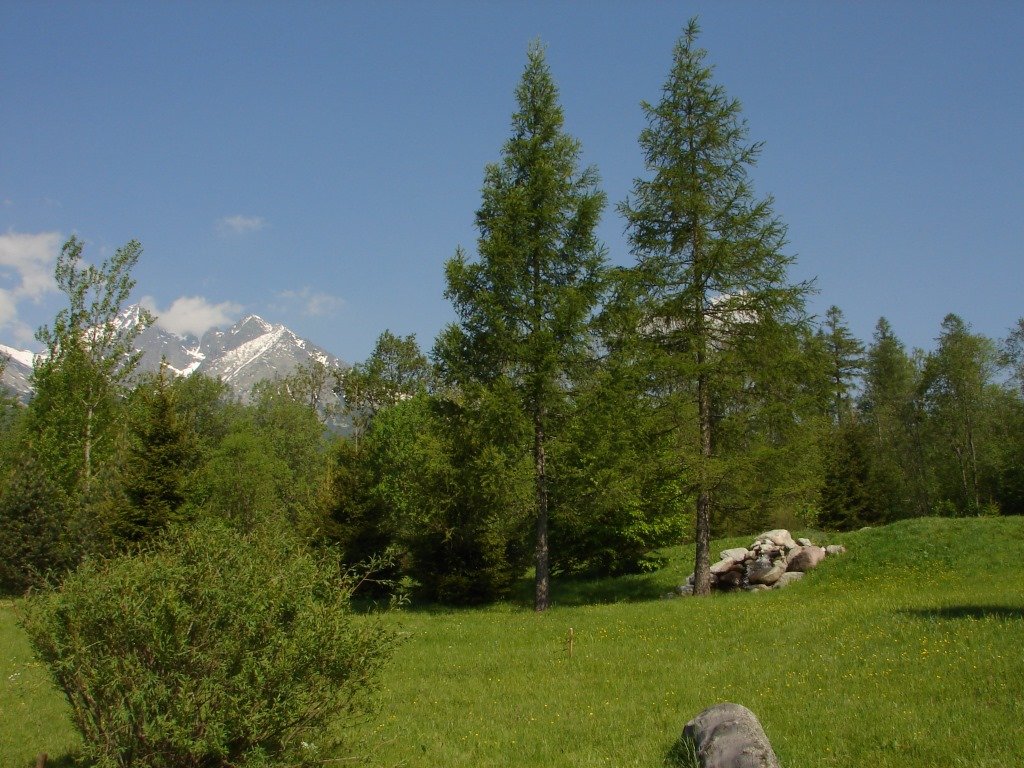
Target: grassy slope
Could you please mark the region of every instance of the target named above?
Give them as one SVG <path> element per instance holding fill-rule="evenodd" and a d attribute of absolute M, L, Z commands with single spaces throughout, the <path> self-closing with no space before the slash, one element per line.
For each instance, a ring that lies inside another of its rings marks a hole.
<path fill-rule="evenodd" d="M 357 730 L 373 766 L 663 766 L 684 723 L 703 707 L 726 699 L 747 705 L 757 713 L 786 768 L 809 766 L 1013 766 L 1024 752 L 1024 652 L 1024 518 L 984 520 L 918 520 L 829 538 L 848 545 L 849 553 L 829 560 L 802 582 L 780 592 L 717 596 L 707 600 L 658 600 L 688 572 L 689 551 L 677 551 L 674 566 L 644 577 L 557 585 L 555 607 L 542 616 L 516 604 L 461 611 L 408 610 L 399 618 L 409 637 L 385 678 L 381 714 Z M 37 750 L 59 754 L 73 741 L 57 695 L 43 688 L 39 670 L 28 665 L 23 640 L 14 630 L 9 610 L 0 610 L 0 765 L 25 765 Z M 575 640 L 572 658 L 564 642 L 571 626 Z M 736 539 L 717 543 L 716 549 L 748 540 Z M 44 732 L 54 737 L 44 748 Z"/>

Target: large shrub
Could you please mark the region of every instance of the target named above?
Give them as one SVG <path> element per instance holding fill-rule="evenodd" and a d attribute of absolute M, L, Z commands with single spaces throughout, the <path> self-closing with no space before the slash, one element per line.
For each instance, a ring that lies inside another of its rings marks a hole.
<path fill-rule="evenodd" d="M 39 657 L 46 663 L 71 704 L 74 722 L 84 738 L 86 756 L 103 768 L 128 765 L 161 768 L 300 765 L 323 759 L 341 746 L 344 725 L 366 710 L 376 674 L 393 649 L 394 635 L 378 617 L 353 614 L 349 604 L 355 578 L 341 571 L 335 555 L 314 552 L 287 533 L 266 531 L 245 535 L 219 521 L 206 521 L 166 537 L 149 552 L 102 562 L 88 561 L 56 590 L 36 595 L 27 602 L 22 619 Z"/>

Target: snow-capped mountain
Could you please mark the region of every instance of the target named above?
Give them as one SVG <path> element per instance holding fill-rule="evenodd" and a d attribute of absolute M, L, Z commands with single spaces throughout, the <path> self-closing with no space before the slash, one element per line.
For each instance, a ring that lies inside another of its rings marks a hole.
<path fill-rule="evenodd" d="M 6 366 L 3 373 L 2 382 L 3 388 L 8 390 L 23 401 L 29 398 L 32 393 L 31 376 L 35 355 L 29 351 L 17 349 L 0 344 L 0 357 L 6 361 Z"/>
<path fill-rule="evenodd" d="M 332 369 L 346 369 L 348 364 L 299 336 L 283 325 L 270 323 L 255 315 L 249 315 L 227 330 L 212 329 L 200 337 L 172 333 L 153 323 L 137 337 L 135 347 L 143 353 L 140 370 L 157 371 L 163 358 L 174 373 L 184 375 L 196 372 L 220 379 L 229 384 L 244 402 L 248 401 L 256 382 L 288 376 L 300 366 L 315 360 Z M 30 376 L 34 354 L 0 345 L 0 353 L 10 358 L 3 376 L 3 384 L 24 399 L 31 395 Z M 133 304 L 119 315 L 117 323 L 122 325 L 137 324 L 141 308 Z M 327 405 L 338 405 L 338 397 L 331 391 L 325 391 L 322 396 Z"/>

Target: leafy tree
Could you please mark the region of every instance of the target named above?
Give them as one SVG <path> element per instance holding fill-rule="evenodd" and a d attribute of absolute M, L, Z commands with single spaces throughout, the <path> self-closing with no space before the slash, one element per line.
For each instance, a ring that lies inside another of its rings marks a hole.
<path fill-rule="evenodd" d="M 322 530 L 329 506 L 329 469 L 328 435 L 315 409 L 300 391 L 291 391 L 275 386 L 273 381 L 256 386 L 251 412 L 255 431 L 284 473 L 278 480 L 277 494 L 282 503 L 282 511 L 290 524 L 307 535 L 318 535 Z"/>
<path fill-rule="evenodd" d="M 399 338 L 386 329 L 378 338 L 372 353 L 364 363 L 357 364 L 340 376 L 340 385 L 345 397 L 346 409 L 352 418 L 358 433 L 363 433 L 379 411 L 427 390 L 431 384 L 433 372 L 429 362 L 419 349 L 414 334 Z"/>
<path fill-rule="evenodd" d="M 679 471 L 696 474 L 696 544 L 695 595 L 710 592 L 709 547 L 715 488 L 724 477 L 720 451 L 716 444 L 716 399 L 720 413 L 730 405 L 728 390 L 740 391 L 763 366 L 766 350 L 780 346 L 801 314 L 806 286 L 786 283 L 786 269 L 793 259 L 783 253 L 785 228 L 772 212 L 772 198 L 755 199 L 748 181 L 748 170 L 755 163 L 761 145 L 745 143 L 747 131 L 738 101 L 727 98 L 722 87 L 714 84 L 705 51 L 695 46 L 700 28 L 692 19 L 674 50 L 673 64 L 658 105 L 642 104 L 648 122 L 639 139 L 650 178 L 635 180 L 631 198 L 621 204 L 638 270 L 647 285 L 647 305 L 643 328 L 664 359 L 663 370 L 674 383 L 668 389 L 693 408 L 697 437 L 693 471 L 684 466 Z"/>
<path fill-rule="evenodd" d="M 542 46 L 538 42 L 530 46 L 527 64 L 516 93 L 518 108 L 512 119 L 512 135 L 504 145 L 501 161 L 486 167 L 480 210 L 476 214 L 479 260 L 471 262 L 460 248 L 446 266 L 447 296 L 452 302 L 460 321 L 444 330 L 436 352 L 450 382 L 469 395 L 475 382 L 508 396 L 506 408 L 524 411 L 530 417 L 532 445 L 522 446 L 532 454 L 535 492 L 536 554 L 535 608 L 540 612 L 549 605 L 550 560 L 548 530 L 550 504 L 548 457 L 549 440 L 557 434 L 577 365 L 588 355 L 588 322 L 599 296 L 604 255 L 593 234 L 605 202 L 595 169 L 578 170 L 580 144 L 563 131 L 563 115 L 556 87 L 546 63 Z"/>
<path fill-rule="evenodd" d="M 284 505 L 281 490 L 287 482 L 289 471 L 287 464 L 277 456 L 267 438 L 259 434 L 251 421 L 241 420 L 233 426 L 232 431 L 220 442 L 203 467 L 194 489 L 193 502 L 207 514 L 229 521 L 243 531 L 248 532 L 280 523 Z"/>
<path fill-rule="evenodd" d="M 36 445 L 69 491 L 76 490 L 89 497 L 101 455 L 110 456 L 119 424 L 113 415 L 119 400 L 142 355 L 133 349 L 134 339 L 153 319 L 145 310 L 124 318 L 120 313 L 135 283 L 130 274 L 141 254 L 141 244 L 131 241 L 98 266 L 82 264 L 82 243 L 74 236 L 65 243 L 55 265 L 55 281 L 68 300 L 68 306 L 58 312 L 52 326 L 42 325 L 35 337 L 47 347 L 47 354 L 35 366 L 33 376 L 36 394 L 30 407 L 35 430 L 40 439 Z"/>
<path fill-rule="evenodd" d="M 552 466 L 559 480 L 553 489 L 554 499 L 551 534 L 553 567 L 559 571 L 607 575 L 644 569 L 653 563 L 648 554 L 655 548 L 680 541 L 693 522 L 678 515 L 678 496 L 686 494 L 685 478 L 680 476 L 675 445 L 679 431 L 666 428 L 661 403 L 651 392 L 653 361 L 636 330 L 640 321 L 635 275 L 627 268 L 614 268 L 607 271 L 608 291 L 602 310 L 595 319 L 595 347 L 601 355 L 588 366 L 573 395 L 574 407 L 563 434 L 552 446 Z"/>
<path fill-rule="evenodd" d="M 232 429 L 234 424 L 245 418 L 245 410 L 233 393 L 230 386 L 221 380 L 195 372 L 185 377 L 175 377 L 168 382 L 170 400 L 174 407 L 176 418 L 184 430 L 192 436 L 200 455 L 200 465 L 209 454 Z"/>
<path fill-rule="evenodd" d="M 957 507 L 963 512 L 978 513 L 982 506 L 984 459 L 982 455 L 987 437 L 988 415 L 991 411 L 992 384 L 996 361 L 996 347 L 989 338 L 971 333 L 968 325 L 954 313 L 944 317 L 936 351 L 926 359 L 922 384 L 923 397 L 931 422 L 950 455 L 955 458 L 955 471 L 951 474 L 958 478 Z"/>
<path fill-rule="evenodd" d="M 1000 351 L 1001 355 L 1000 360 L 1001 364 L 1009 369 L 1012 378 L 1019 388 L 1020 394 L 1024 396 L 1024 317 L 1017 319 L 1017 324 L 1011 329 L 1007 337 L 1003 340 Z"/>
<path fill-rule="evenodd" d="M 523 415 L 505 410 L 505 399 L 489 388 L 473 399 L 473 408 L 463 408 L 458 402 L 422 393 L 379 411 L 360 440 L 340 440 L 336 450 L 337 464 L 334 477 L 337 504 L 332 519 L 332 533 L 343 546 L 347 559 L 362 559 L 389 549 L 399 554 L 396 575 L 410 577 L 419 596 L 444 603 L 477 603 L 505 597 L 525 566 L 527 533 L 531 506 L 530 462 L 520 447 L 530 428 Z"/>
<path fill-rule="evenodd" d="M 305 406 L 318 415 L 320 422 L 325 424 L 337 415 L 339 407 L 325 398 L 336 386 L 338 371 L 331 369 L 321 359 L 311 358 L 307 363 L 301 364 L 290 374 L 282 378 L 259 382 L 258 386 L 262 391 L 275 390 L 279 395 Z"/>

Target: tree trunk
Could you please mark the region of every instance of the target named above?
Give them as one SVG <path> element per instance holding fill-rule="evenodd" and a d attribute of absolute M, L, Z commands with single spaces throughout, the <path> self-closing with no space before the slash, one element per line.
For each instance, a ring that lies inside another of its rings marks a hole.
<path fill-rule="evenodd" d="M 540 612 L 548 609 L 550 600 L 550 569 L 548 535 L 548 497 L 546 476 L 545 438 L 542 414 L 538 410 L 534 417 L 534 449 L 537 515 L 536 542 L 535 611 Z"/>
<path fill-rule="evenodd" d="M 711 497 L 707 475 L 708 464 L 712 455 L 711 408 L 708 375 L 702 371 L 698 377 L 698 401 L 701 461 L 700 485 L 696 509 L 696 526 L 695 537 L 696 551 L 694 573 L 694 596 L 702 596 L 710 594 L 711 588 L 710 558 L 710 529 Z M 698 363 L 703 364 L 703 358 Z"/>
<path fill-rule="evenodd" d="M 972 484 L 974 507 L 974 514 L 980 514 L 981 509 L 980 500 L 980 493 L 978 477 L 978 467 L 977 454 L 972 419 L 967 419 L 967 431 L 968 445 L 970 453 L 972 476 Z"/>
<path fill-rule="evenodd" d="M 84 446 L 83 489 L 87 498 L 90 492 L 92 475 L 91 466 L 91 458 L 93 438 L 93 430 L 94 410 L 92 406 L 88 404 L 86 412 L 86 424 Z"/>

